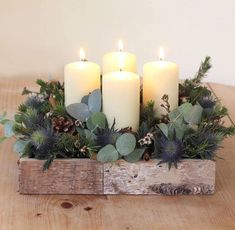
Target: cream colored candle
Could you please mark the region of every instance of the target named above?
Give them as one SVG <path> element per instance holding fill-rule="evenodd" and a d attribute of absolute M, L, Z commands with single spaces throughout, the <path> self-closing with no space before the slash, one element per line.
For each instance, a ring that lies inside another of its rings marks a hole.
<path fill-rule="evenodd" d="M 80 51 L 80 55 L 81 61 L 67 64 L 64 69 L 64 73 L 65 95 L 65 105 L 67 106 L 74 103 L 78 103 L 81 102 L 82 97 L 95 89 L 100 88 L 100 73 L 101 75 L 100 67 L 96 63 L 85 61 L 85 54 L 82 48 Z"/>
<path fill-rule="evenodd" d="M 121 40 L 119 40 L 119 52 L 114 52 L 108 53 L 103 56 L 102 67 L 103 75 L 107 73 L 112 72 L 119 71 L 120 63 L 120 59 L 124 60 L 123 61 L 123 65 L 122 70 L 125 71 L 132 72 L 136 73 L 137 71 L 136 63 L 136 59 L 135 55 L 132 54 L 127 52 L 123 52 L 123 44 Z"/>
<path fill-rule="evenodd" d="M 114 117 L 116 122 L 115 128 L 119 129 L 127 127 L 132 127 L 133 131 L 137 131 L 139 126 L 139 120 L 140 94 L 139 90 L 140 86 L 140 79 L 138 75 L 134 73 L 122 71 L 112 72 L 104 75 L 102 81 L 103 107 L 103 111 L 106 115 L 108 120 L 109 126 L 113 125 Z"/>
<path fill-rule="evenodd" d="M 166 93 L 169 97 L 170 110 L 175 109 L 178 105 L 178 94 L 179 72 L 179 68 L 177 64 L 172 62 L 163 61 L 163 51 L 161 48 L 159 53 L 160 61 L 145 63 L 143 70 L 143 94 L 144 104 L 151 100 L 155 101 L 155 107 L 156 115 L 159 119 L 162 114 L 166 114 L 166 110 L 160 105 L 164 103 L 161 98 Z"/>

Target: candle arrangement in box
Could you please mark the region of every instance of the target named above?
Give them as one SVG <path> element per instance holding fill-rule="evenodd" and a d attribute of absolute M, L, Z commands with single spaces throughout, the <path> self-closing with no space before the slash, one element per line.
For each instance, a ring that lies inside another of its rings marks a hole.
<path fill-rule="evenodd" d="M 215 189 L 215 164 L 216 152 L 220 146 L 223 139 L 235 134 L 235 126 L 225 127 L 223 123 L 223 117 L 227 115 L 227 109 L 219 103 L 210 90 L 202 84 L 202 80 L 211 67 L 210 57 L 206 57 L 200 66 L 194 78 L 188 79 L 179 84 L 179 69 L 177 64 L 170 62 L 163 61 L 163 51 L 160 49 L 160 60 L 156 62 L 150 62 L 144 65 L 143 72 L 143 85 L 140 84 L 140 78 L 136 72 L 136 59 L 134 55 L 123 51 L 120 43 L 120 51 L 106 54 L 103 58 L 103 67 L 102 78 L 100 67 L 96 64 L 85 60 L 84 50 L 81 50 L 81 61 L 67 64 L 64 70 L 64 82 L 36 80 L 40 88 L 39 92 L 33 92 L 24 87 L 23 94 L 29 97 L 19 107 L 14 120 L 7 119 L 5 114 L 0 117 L 0 122 L 5 126 L 5 136 L 0 138 L 0 142 L 4 141 L 7 137 L 16 136 L 17 140 L 13 149 L 20 154 L 20 193 L 27 194 L 164 194 L 168 195 L 185 194 L 212 194 Z"/>

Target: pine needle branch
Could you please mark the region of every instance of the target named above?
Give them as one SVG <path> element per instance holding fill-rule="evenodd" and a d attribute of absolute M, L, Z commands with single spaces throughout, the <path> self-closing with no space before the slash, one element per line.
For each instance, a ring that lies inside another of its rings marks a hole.
<path fill-rule="evenodd" d="M 211 62 L 211 58 L 210 56 L 206 56 L 204 60 L 205 61 L 202 61 L 198 71 L 195 77 L 195 78 L 192 79 L 192 82 L 195 86 L 200 84 L 201 83 L 203 78 L 207 75 L 208 72 L 211 68 L 212 67 Z"/>

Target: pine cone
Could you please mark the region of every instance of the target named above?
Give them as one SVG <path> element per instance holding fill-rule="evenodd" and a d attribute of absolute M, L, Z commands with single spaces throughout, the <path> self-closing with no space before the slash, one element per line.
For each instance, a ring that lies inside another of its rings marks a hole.
<path fill-rule="evenodd" d="M 149 153 L 147 152 L 145 152 L 143 156 L 143 158 L 145 161 L 149 161 L 150 159 L 151 158 Z"/>
<path fill-rule="evenodd" d="M 57 132 L 65 132 L 63 133 L 73 132 L 74 130 L 74 126 L 73 121 L 72 119 L 60 116 L 61 117 L 56 117 L 52 118 L 52 123 L 53 129 Z"/>

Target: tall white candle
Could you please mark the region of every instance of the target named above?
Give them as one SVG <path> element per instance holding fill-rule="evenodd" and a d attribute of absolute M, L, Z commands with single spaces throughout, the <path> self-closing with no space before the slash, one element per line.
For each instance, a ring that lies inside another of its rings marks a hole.
<path fill-rule="evenodd" d="M 100 75 L 101 73 L 99 65 L 95 63 L 86 61 L 85 58 L 85 54 L 83 49 L 81 49 L 80 52 L 80 61 L 67 64 L 64 69 L 64 73 L 65 95 L 65 105 L 67 106 L 74 103 L 78 103 L 81 102 L 82 97 L 95 89 L 100 88 Z"/>
<path fill-rule="evenodd" d="M 103 112 L 106 114 L 109 125 L 111 126 L 115 118 L 116 123 L 115 128 L 119 129 L 127 127 L 132 127 L 133 131 L 138 131 L 139 121 L 140 97 L 140 79 L 138 75 L 134 73 L 122 71 L 118 72 L 112 72 L 107 74 L 103 76 L 102 82 L 103 106 Z"/>
<path fill-rule="evenodd" d="M 145 63 L 143 70 L 143 96 L 144 104 L 147 104 L 148 101 L 152 100 L 155 102 L 155 106 L 156 116 L 160 118 L 162 114 L 166 114 L 166 110 L 161 106 L 163 103 L 162 99 L 161 99 L 164 94 L 167 94 L 169 97 L 170 110 L 175 109 L 178 105 L 178 94 L 179 72 L 179 68 L 177 64 L 172 62 L 163 61 L 164 54 L 163 49 L 159 49 L 159 55 L 160 61 Z"/>
<path fill-rule="evenodd" d="M 135 55 L 132 54 L 127 52 L 123 52 L 123 44 L 121 40 L 119 40 L 119 52 L 114 52 L 108 53 L 103 56 L 102 67 L 103 75 L 107 73 L 112 72 L 119 71 L 120 63 L 120 59 L 124 60 L 123 61 L 123 65 L 122 70 L 125 71 L 132 72 L 136 73 L 137 71 L 136 63 L 136 59 Z"/>

